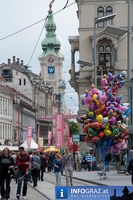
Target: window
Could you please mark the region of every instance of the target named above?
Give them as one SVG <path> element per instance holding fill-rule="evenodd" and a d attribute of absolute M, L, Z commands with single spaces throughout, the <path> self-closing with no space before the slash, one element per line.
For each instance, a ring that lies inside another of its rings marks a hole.
<path fill-rule="evenodd" d="M 103 52 L 104 51 L 104 47 L 102 45 L 100 46 L 99 46 L 98 50 L 99 52 Z"/>
<path fill-rule="evenodd" d="M 98 18 L 99 17 L 103 17 L 104 15 L 104 8 L 100 6 L 99 8 L 98 6 L 97 13 Z M 98 27 L 104 27 L 104 22 L 100 22 L 102 23 L 98 23 Z"/>
<path fill-rule="evenodd" d="M 19 85 L 21 85 L 21 79 L 19 79 Z"/>
<path fill-rule="evenodd" d="M 104 40 L 99 43 L 103 43 L 103 45 L 99 45 L 98 50 L 98 60 L 97 75 L 99 76 L 103 76 L 104 74 L 108 74 L 109 72 L 113 73 L 112 62 L 112 46 L 110 45 L 106 45 L 105 41 Z"/>
<path fill-rule="evenodd" d="M 1 76 L 2 74 L 2 77 L 6 80 L 4 81 L 11 82 L 12 82 L 12 70 L 10 69 L 3 69 L 2 72 Z"/>
<path fill-rule="evenodd" d="M 97 17 L 102 17 L 107 15 L 111 15 L 113 12 L 113 10 L 111 6 L 108 6 L 104 8 L 104 7 L 101 6 L 97 8 Z M 97 24 L 97 27 L 104 27 L 108 25 L 106 24 L 110 25 L 113 25 L 113 20 L 109 20 L 107 21 L 101 22 Z"/>
<path fill-rule="evenodd" d="M 111 52 L 111 50 L 112 50 L 110 45 L 107 45 L 106 48 L 106 52 Z"/>
<path fill-rule="evenodd" d="M 24 85 L 26 85 L 26 79 L 24 79 Z"/>
<path fill-rule="evenodd" d="M 99 65 L 102 65 L 104 67 L 110 67 L 111 65 L 111 54 L 109 53 L 100 53 L 99 56 Z"/>
<path fill-rule="evenodd" d="M 113 10 L 111 6 L 107 6 L 109 7 L 106 7 L 106 15 L 111 15 L 113 12 Z"/>
<path fill-rule="evenodd" d="M 113 11 L 112 7 L 108 6 L 107 8 L 106 6 L 106 15 L 110 15 L 114 12 Z M 108 25 L 112 25 L 113 24 L 113 20 L 108 20 L 107 24 L 108 22 Z"/>

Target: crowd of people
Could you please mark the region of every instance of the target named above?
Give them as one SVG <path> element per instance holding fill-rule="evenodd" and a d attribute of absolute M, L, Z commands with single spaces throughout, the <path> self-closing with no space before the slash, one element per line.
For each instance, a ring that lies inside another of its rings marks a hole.
<path fill-rule="evenodd" d="M 80 152 L 78 151 L 77 150 L 74 154 L 71 150 L 72 149 L 65 148 L 64 154 L 58 153 L 48 153 L 32 151 L 33 152 L 26 152 L 24 148 L 20 146 L 17 153 L 13 152 L 9 152 L 11 151 L 6 147 L 3 151 L 0 157 L 0 183 L 1 199 L 9 199 L 10 197 L 10 187 L 11 179 L 13 178 L 16 180 L 17 186 L 16 196 L 18 200 L 22 195 L 22 199 L 25 199 L 27 194 L 27 188 L 28 182 L 33 183 L 33 187 L 37 186 L 39 180 L 42 181 L 44 180 L 44 172 L 54 172 L 55 174 L 56 185 L 61 185 L 61 176 L 63 172 L 64 171 L 66 179 L 66 185 L 73 185 L 73 170 L 79 171 L 83 168 L 83 164 L 87 164 L 88 171 L 92 169 L 93 170 L 94 168 L 92 163 L 95 163 L 95 159 L 96 158 L 91 155 L 90 156 L 90 161 L 89 159 L 89 155 L 82 156 Z"/>
<path fill-rule="evenodd" d="M 43 181 L 44 172 L 47 165 L 46 159 L 43 153 L 39 153 L 39 156 L 36 151 L 30 152 L 25 152 L 24 147 L 20 146 L 17 153 L 13 152 L 12 152 L 7 148 L 4 149 L 0 157 L 0 185 L 1 199 L 6 200 L 10 198 L 10 184 L 12 179 L 15 179 L 17 184 L 16 198 L 19 199 L 22 195 L 22 199 L 25 199 L 27 194 L 27 188 L 28 182 L 29 182 L 33 183 L 33 187 L 37 186 L 38 179 L 39 180 Z"/>
<path fill-rule="evenodd" d="M 64 171 L 66 180 L 66 186 L 73 186 L 73 170 L 77 171 L 81 171 L 83 168 L 88 171 L 92 171 L 97 170 L 96 159 L 95 154 L 88 152 L 82 155 L 79 151 L 73 152 L 70 148 L 65 148 L 64 153 L 48 153 L 32 151 L 33 152 L 26 152 L 24 148 L 20 146 L 17 153 L 12 152 L 7 148 L 4 149 L 0 157 L 0 185 L 1 199 L 10 199 L 10 187 L 11 179 L 13 178 L 16 180 L 17 186 L 16 196 L 18 200 L 22 195 L 22 199 L 25 199 L 27 194 L 27 188 L 28 182 L 33 183 L 33 187 L 37 186 L 39 180 L 42 181 L 44 180 L 44 172 L 55 172 L 55 179 L 56 185 L 61 185 L 61 177 Z M 129 175 L 131 173 L 132 177 L 131 180 L 133 185 L 133 145 L 130 151 L 123 156 L 123 162 L 125 166 L 126 170 L 126 175 Z M 104 163 L 104 168 L 105 172 L 109 171 L 109 167 L 112 156 L 110 152 L 111 151 L 107 151 L 105 156 Z M 116 164 L 116 168 L 118 172 L 120 169 L 120 165 L 121 159 L 120 154 L 115 154 Z"/>

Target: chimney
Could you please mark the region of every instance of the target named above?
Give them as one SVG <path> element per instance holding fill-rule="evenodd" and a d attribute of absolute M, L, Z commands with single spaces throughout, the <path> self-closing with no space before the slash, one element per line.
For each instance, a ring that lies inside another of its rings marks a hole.
<path fill-rule="evenodd" d="M 13 64 L 15 64 L 16 63 L 15 58 L 15 56 L 13 56 Z"/>
<path fill-rule="evenodd" d="M 23 60 L 21 60 L 20 66 L 23 67 Z"/>
<path fill-rule="evenodd" d="M 8 64 L 10 67 L 11 63 L 11 59 L 8 59 Z"/>
<path fill-rule="evenodd" d="M 17 65 L 19 65 L 19 58 L 17 58 Z"/>

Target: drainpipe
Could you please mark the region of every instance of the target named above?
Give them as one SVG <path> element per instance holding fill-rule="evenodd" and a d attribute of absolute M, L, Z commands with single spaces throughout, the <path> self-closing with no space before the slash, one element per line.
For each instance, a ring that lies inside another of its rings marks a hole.
<path fill-rule="evenodd" d="M 20 108 L 18 108 L 18 147 L 20 144 Z"/>

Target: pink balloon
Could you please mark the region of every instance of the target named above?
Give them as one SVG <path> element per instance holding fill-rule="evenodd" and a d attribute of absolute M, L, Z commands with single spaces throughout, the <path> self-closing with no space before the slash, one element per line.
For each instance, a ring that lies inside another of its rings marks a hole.
<path fill-rule="evenodd" d="M 102 103 L 106 101 L 107 97 L 105 91 L 101 96 L 100 94 L 100 99 L 99 99 Z"/>
<path fill-rule="evenodd" d="M 88 91 L 87 97 L 83 99 L 84 104 L 86 104 L 86 105 L 92 101 L 91 93 L 89 92 Z"/>
<path fill-rule="evenodd" d="M 95 103 L 93 102 L 89 104 L 89 110 L 91 111 L 95 111 L 97 108 Z"/>
<path fill-rule="evenodd" d="M 102 86 L 106 86 L 108 83 L 107 79 L 106 78 L 102 78 L 101 83 Z"/>
<path fill-rule="evenodd" d="M 99 93 L 97 88 L 93 88 L 92 91 L 91 89 L 92 95 L 97 94 Z"/>
<path fill-rule="evenodd" d="M 113 117 L 107 121 L 112 125 L 116 124 L 117 119 L 115 118 L 117 117 Z"/>
<path fill-rule="evenodd" d="M 124 112 L 127 108 L 126 106 L 119 105 L 118 108 L 118 110 L 120 110 Z"/>

